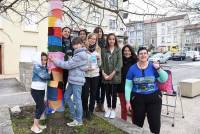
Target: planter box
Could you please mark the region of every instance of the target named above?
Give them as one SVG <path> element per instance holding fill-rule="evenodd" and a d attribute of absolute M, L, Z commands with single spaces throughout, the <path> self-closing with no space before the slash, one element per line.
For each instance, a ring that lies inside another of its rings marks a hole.
<path fill-rule="evenodd" d="M 179 87 L 182 91 L 182 96 L 189 97 L 194 97 L 200 95 L 200 79 L 186 79 L 179 82 Z"/>

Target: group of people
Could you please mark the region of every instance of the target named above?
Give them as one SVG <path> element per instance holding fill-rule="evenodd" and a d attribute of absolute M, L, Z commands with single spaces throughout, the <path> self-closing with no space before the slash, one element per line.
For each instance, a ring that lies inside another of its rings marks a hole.
<path fill-rule="evenodd" d="M 64 90 L 65 88 L 64 97 L 65 101 L 68 105 L 73 122 L 67 123 L 68 126 L 79 126 L 83 124 L 83 118 L 91 120 L 93 116 L 93 112 L 105 112 L 104 117 L 112 119 L 116 117 L 116 110 L 117 96 L 119 97 L 121 108 L 121 117 L 123 120 L 127 120 L 128 113 L 131 109 L 132 122 L 142 128 L 144 121 L 146 114 L 151 132 L 156 134 L 160 133 L 161 122 L 160 122 L 162 99 L 162 95 L 157 86 L 157 81 L 164 82 L 168 79 L 168 75 L 160 66 L 158 62 L 150 63 L 148 61 L 148 50 L 144 47 L 139 48 L 136 55 L 133 49 L 130 45 L 125 45 L 122 49 L 119 47 L 117 38 L 114 33 L 110 33 L 105 37 L 102 27 L 96 27 L 93 32 L 88 34 L 87 30 L 83 29 L 79 31 L 78 36 L 71 40 L 71 29 L 65 26 L 62 30 L 63 53 L 65 53 L 65 60 L 63 61 L 50 56 L 48 60 L 47 54 L 43 53 L 41 55 L 41 59 L 40 63 L 34 64 L 31 91 L 32 96 L 36 104 L 36 107 L 34 123 L 31 129 L 34 133 L 39 133 L 46 127 L 39 124 L 39 120 L 45 109 L 44 99 L 46 82 L 50 79 L 50 72 L 47 68 L 47 63 L 49 59 L 52 62 L 57 66 L 64 69 L 63 79 L 64 77 Z M 105 97 L 106 95 L 107 107 L 105 111 L 104 104 Z"/>

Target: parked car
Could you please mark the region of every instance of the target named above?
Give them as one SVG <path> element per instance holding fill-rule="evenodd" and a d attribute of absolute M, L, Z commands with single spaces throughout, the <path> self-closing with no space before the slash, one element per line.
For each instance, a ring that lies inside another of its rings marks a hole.
<path fill-rule="evenodd" d="M 171 60 L 173 55 L 173 53 L 169 51 L 163 53 L 165 57 L 169 58 L 167 59 L 170 60 Z"/>
<path fill-rule="evenodd" d="M 168 57 L 161 53 L 157 53 L 149 57 L 148 61 L 153 62 L 154 61 L 158 61 L 160 63 L 167 63 Z"/>
<path fill-rule="evenodd" d="M 187 51 L 186 53 L 186 57 L 188 57 L 194 61 L 199 60 L 200 60 L 200 56 L 199 51 Z"/>
<path fill-rule="evenodd" d="M 181 52 L 177 52 L 179 53 L 175 53 L 172 57 L 172 60 L 180 60 L 181 61 L 186 59 L 186 53 Z"/>

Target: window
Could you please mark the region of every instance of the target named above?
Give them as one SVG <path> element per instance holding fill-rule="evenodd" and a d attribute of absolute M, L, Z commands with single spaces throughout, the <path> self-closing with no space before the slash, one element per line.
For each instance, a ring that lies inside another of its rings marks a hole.
<path fill-rule="evenodd" d="M 162 37 L 161 43 L 165 43 L 165 39 L 166 38 Z"/>
<path fill-rule="evenodd" d="M 137 37 L 141 36 L 141 32 L 137 31 L 136 35 L 137 33 Z"/>
<path fill-rule="evenodd" d="M 165 23 L 160 24 L 163 26 L 165 26 Z"/>
<path fill-rule="evenodd" d="M 32 58 L 34 54 L 35 55 L 37 51 L 37 47 L 31 46 L 20 46 L 20 62 L 32 62 Z"/>
<path fill-rule="evenodd" d="M 116 29 L 117 28 L 117 24 L 116 19 L 109 19 L 109 29 Z"/>
<path fill-rule="evenodd" d="M 98 25 L 99 23 L 100 25 L 100 20 L 101 14 L 98 12 L 93 12 L 91 16 L 91 22 Z"/>
<path fill-rule="evenodd" d="M 135 32 L 134 31 L 130 31 L 130 37 L 134 37 Z"/>
<path fill-rule="evenodd" d="M 38 24 L 36 24 L 38 20 L 37 14 L 33 12 L 30 12 L 26 14 L 26 19 L 25 17 L 23 21 L 24 31 L 38 32 Z"/>
<path fill-rule="evenodd" d="M 171 26 L 168 26 L 167 31 L 168 34 L 171 34 L 172 28 Z"/>
<path fill-rule="evenodd" d="M 161 34 L 164 35 L 165 33 L 165 29 L 163 27 L 161 30 Z"/>
<path fill-rule="evenodd" d="M 117 4 L 118 0 L 110 0 L 110 6 L 113 7 L 117 7 Z"/>
<path fill-rule="evenodd" d="M 152 39 L 151 43 L 154 44 L 154 39 Z"/>
<path fill-rule="evenodd" d="M 175 35 L 174 37 L 174 41 L 176 44 L 177 40 L 177 37 Z"/>
<path fill-rule="evenodd" d="M 167 38 L 167 43 L 171 43 L 171 37 L 169 35 Z"/>

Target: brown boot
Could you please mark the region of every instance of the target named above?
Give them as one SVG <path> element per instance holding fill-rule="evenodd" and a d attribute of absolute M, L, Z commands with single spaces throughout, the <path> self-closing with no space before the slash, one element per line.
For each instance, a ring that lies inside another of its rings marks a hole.
<path fill-rule="evenodd" d="M 97 103 L 95 110 L 97 112 L 101 112 L 101 105 Z"/>
<path fill-rule="evenodd" d="M 105 112 L 104 105 L 102 103 L 100 106 L 100 110 L 101 112 Z"/>

